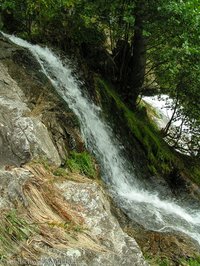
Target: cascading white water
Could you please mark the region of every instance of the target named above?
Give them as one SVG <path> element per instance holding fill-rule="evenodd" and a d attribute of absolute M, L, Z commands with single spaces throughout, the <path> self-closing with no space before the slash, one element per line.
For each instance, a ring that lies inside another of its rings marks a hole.
<path fill-rule="evenodd" d="M 47 48 L 43 48 L 37 45 L 32 45 L 22 39 L 4 34 L 13 42 L 20 46 L 28 48 L 40 63 L 42 70 L 51 81 L 57 91 L 77 116 L 81 125 L 82 135 L 88 148 L 94 153 L 101 165 L 103 174 L 106 181 L 109 185 L 114 196 L 130 217 L 141 224 L 148 229 L 159 231 L 178 231 L 188 235 L 200 244 L 200 210 L 180 206 L 175 202 L 171 200 L 161 200 L 157 194 L 143 189 L 134 176 L 134 172 L 129 171 L 128 163 L 121 153 L 118 142 L 113 135 L 112 131 L 100 117 L 101 110 L 88 99 L 82 95 L 80 88 L 80 84 L 72 74 L 70 68 L 64 65 L 60 59 L 51 51 Z"/>

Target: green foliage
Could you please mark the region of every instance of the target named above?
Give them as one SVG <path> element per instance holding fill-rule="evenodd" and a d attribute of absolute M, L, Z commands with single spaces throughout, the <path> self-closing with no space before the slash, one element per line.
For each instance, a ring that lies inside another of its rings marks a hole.
<path fill-rule="evenodd" d="M 55 228 L 53 227 L 60 228 L 61 228 L 65 230 L 66 232 L 70 233 L 77 232 L 75 233 L 79 232 L 83 232 L 87 230 L 88 229 L 83 226 L 84 225 L 74 224 L 74 223 L 70 221 L 70 222 L 61 223 L 57 222 L 49 222 L 47 223 L 49 227 Z"/>
<path fill-rule="evenodd" d="M 191 258 L 187 260 L 181 260 L 180 262 L 182 266 L 199 266 L 200 264 L 200 257 L 196 257 L 198 258 Z"/>
<path fill-rule="evenodd" d="M 173 265 L 188 266 L 199 266 L 200 264 L 200 257 L 185 259 L 180 259 L 179 262 L 175 262 L 175 263 L 168 258 L 166 257 L 161 258 L 161 257 L 149 255 L 150 254 L 144 254 L 145 258 L 149 263 L 152 266 L 169 266 Z"/>
<path fill-rule="evenodd" d="M 51 0 L 39 0 L 35 1 L 27 0 L 23 1 L 17 0 L 2 0 L 1 10 L 3 15 L 2 16 L 4 24 L 4 29 L 10 32 L 17 32 L 27 38 L 42 41 L 47 41 L 55 43 L 59 46 L 65 46 L 65 41 L 71 42 L 74 44 L 79 45 L 82 43 L 99 44 L 103 42 L 105 38 L 103 31 L 94 17 L 91 17 L 91 12 L 89 15 L 88 5 L 85 5 L 84 1 L 65 0 L 61 1 Z"/>
<path fill-rule="evenodd" d="M 172 263 L 171 263 L 170 259 L 169 259 L 166 257 L 162 258 L 158 256 L 153 255 L 155 256 L 153 256 L 149 254 L 144 254 L 145 258 L 151 266 L 170 266 L 174 264 Z"/>
<path fill-rule="evenodd" d="M 38 156 L 40 157 L 34 158 L 31 162 L 30 160 L 29 164 L 42 164 L 44 168 L 48 171 L 51 171 L 53 166 L 52 164 L 47 157 L 43 156 Z"/>
<path fill-rule="evenodd" d="M 157 266 L 168 266 L 172 265 L 169 260 L 168 258 L 167 260 L 167 258 L 161 259 L 160 258 L 156 260 L 154 265 Z"/>
<path fill-rule="evenodd" d="M 167 174 L 169 173 L 175 160 L 174 156 L 167 144 L 163 141 L 159 133 L 156 129 L 153 124 L 151 124 L 144 115 L 140 113 L 135 113 L 130 110 L 121 100 L 115 91 L 111 87 L 108 83 L 99 78 L 96 78 L 97 86 L 99 89 L 106 90 L 106 93 L 114 100 L 116 104 L 118 109 L 122 111 L 124 124 L 128 126 L 131 131 L 133 135 L 139 142 L 143 148 L 147 156 L 149 163 L 148 167 L 152 174 L 159 174 L 157 173 Z"/>
<path fill-rule="evenodd" d="M 163 90 L 169 94 L 173 98 L 178 98 L 178 109 L 177 116 L 182 115 L 189 128 L 189 133 L 193 135 L 193 139 L 191 142 L 191 151 L 200 140 L 199 132 L 200 124 L 200 101 L 196 100 L 200 98 L 200 48 L 200 40 L 199 36 L 200 32 L 199 7 L 196 0 L 176 1 L 156 1 L 152 3 L 151 10 L 154 14 L 151 18 L 147 27 L 152 37 L 149 43 L 152 48 L 148 50 L 148 58 L 153 62 L 154 66 L 153 71 L 156 77 L 157 82 L 161 88 L 161 94 Z"/>
<path fill-rule="evenodd" d="M 112 106 L 115 105 L 119 111 L 119 115 L 124 127 L 128 127 L 133 135 L 133 137 L 137 139 L 141 145 L 147 157 L 148 161 L 148 168 L 153 175 L 166 175 L 170 174 L 173 168 L 180 169 L 180 171 L 185 173 L 185 175 L 198 185 L 200 184 L 200 166 L 198 158 L 194 159 L 194 158 L 188 156 L 180 155 L 176 152 L 163 140 L 161 135 L 155 124 L 148 119 L 147 115 L 142 102 L 141 103 L 136 111 L 137 112 L 132 112 L 124 103 L 116 92 L 109 83 L 104 80 L 98 76 L 96 76 L 95 79 L 97 93 L 101 92 L 100 93 L 104 98 L 109 97 L 106 101 L 106 106 L 109 105 L 109 101 L 111 100 Z"/>
<path fill-rule="evenodd" d="M 85 175 L 89 177 L 94 178 L 96 177 L 97 173 L 95 169 L 95 164 L 92 157 L 89 153 L 85 152 L 79 153 L 73 151 L 72 153 L 71 151 L 70 157 L 66 162 L 67 167 L 73 172 L 77 172 Z"/>
<path fill-rule="evenodd" d="M 200 184 L 200 165 L 198 161 L 196 162 L 192 162 L 191 166 L 188 167 L 188 170 L 191 176 L 193 181 L 197 184 Z"/>
<path fill-rule="evenodd" d="M 24 219 L 17 215 L 17 214 L 15 210 L 11 210 L 11 211 L 5 214 L 1 217 L 0 228 L 0 255 L 3 260 L 6 255 L 7 254 L 14 253 L 18 248 L 20 242 L 22 246 L 23 241 L 27 240 L 30 235 L 35 231 L 35 228 L 27 223 Z"/>
<path fill-rule="evenodd" d="M 53 173 L 55 176 L 64 177 L 67 175 L 66 169 L 62 168 L 57 168 Z"/>

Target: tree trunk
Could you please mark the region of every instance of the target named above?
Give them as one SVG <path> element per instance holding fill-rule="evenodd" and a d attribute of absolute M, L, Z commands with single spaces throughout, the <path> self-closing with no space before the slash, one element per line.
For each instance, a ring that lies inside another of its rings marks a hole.
<path fill-rule="evenodd" d="M 117 67 L 117 70 L 115 74 L 115 78 L 118 88 L 120 94 L 122 98 L 130 108 L 135 108 L 138 96 L 140 93 L 143 86 L 145 74 L 146 60 L 146 39 L 143 35 L 143 26 L 146 14 L 145 9 L 145 0 L 137 0 L 136 5 L 134 11 L 135 23 L 134 36 L 130 45 L 128 38 L 124 39 L 118 39 L 116 46 L 113 52 L 113 58 Z M 124 29 L 128 32 L 128 28 Z"/>
<path fill-rule="evenodd" d="M 143 25 L 145 18 L 145 1 L 138 0 L 136 4 L 135 11 L 135 28 L 134 35 L 132 43 L 132 55 L 131 57 L 129 69 L 130 69 L 129 76 L 128 85 L 129 87 L 128 104 L 135 108 L 138 95 L 139 95 L 144 82 L 145 71 L 146 63 L 146 50 L 147 46 L 146 43 L 146 39 L 143 34 Z"/>

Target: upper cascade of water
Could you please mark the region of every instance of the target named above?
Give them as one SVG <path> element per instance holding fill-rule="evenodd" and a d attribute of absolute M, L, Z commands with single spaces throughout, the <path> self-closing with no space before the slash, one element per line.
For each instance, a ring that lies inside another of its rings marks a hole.
<path fill-rule="evenodd" d="M 56 90 L 79 119 L 83 138 L 87 146 L 95 155 L 101 166 L 104 178 L 110 187 L 114 196 L 130 217 L 148 229 L 159 231 L 179 231 L 189 236 L 195 240 L 200 244 L 200 210 L 198 210 L 186 207 L 182 207 L 172 200 L 161 200 L 158 194 L 144 189 L 135 177 L 134 172 L 129 170 L 128 163 L 120 151 L 120 145 L 113 135 L 112 131 L 108 125 L 101 119 L 100 114 L 101 110 L 88 99 L 82 95 L 80 88 L 80 82 L 73 76 L 70 68 L 62 62 L 60 58 L 47 48 L 43 48 L 37 45 L 33 45 L 17 37 L 3 34 L 13 42 L 18 45 L 29 49 L 39 62 L 42 70 L 52 83 Z"/>

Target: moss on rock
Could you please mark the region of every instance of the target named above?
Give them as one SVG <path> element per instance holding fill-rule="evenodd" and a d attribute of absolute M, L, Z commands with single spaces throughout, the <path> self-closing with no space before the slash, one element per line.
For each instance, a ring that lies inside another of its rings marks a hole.
<path fill-rule="evenodd" d="M 200 165 L 199 160 L 179 153 L 171 147 L 163 140 L 162 135 L 155 123 L 149 119 L 147 106 L 144 106 L 142 102 L 138 105 L 137 109 L 133 111 L 129 109 L 119 96 L 111 84 L 103 79 L 97 74 L 94 78 L 95 89 L 98 96 L 98 101 L 101 105 L 107 120 L 112 123 L 112 128 L 114 128 L 116 136 L 119 132 L 120 138 L 125 146 L 126 151 L 130 150 L 130 154 L 129 158 L 134 165 L 136 173 L 138 172 L 140 177 L 148 178 L 152 179 L 152 176 L 156 177 L 157 183 L 158 183 L 164 178 L 175 195 L 180 196 L 184 193 L 189 194 L 194 198 L 200 198 L 200 191 L 199 187 L 200 183 Z"/>
<path fill-rule="evenodd" d="M 136 112 L 131 111 L 122 101 L 114 90 L 111 85 L 106 82 L 98 77 L 96 77 L 96 87 L 100 90 L 104 90 L 109 97 L 114 101 L 117 107 L 122 115 L 123 122 L 125 126 L 129 128 L 131 132 L 133 137 L 137 139 L 144 151 L 147 157 L 148 161 L 148 168 L 152 174 L 169 174 L 169 173 L 173 167 L 174 162 L 176 158 L 168 145 L 164 141 L 161 137 L 159 132 L 156 128 L 148 119 L 144 111 L 144 107 L 138 107 Z"/>

